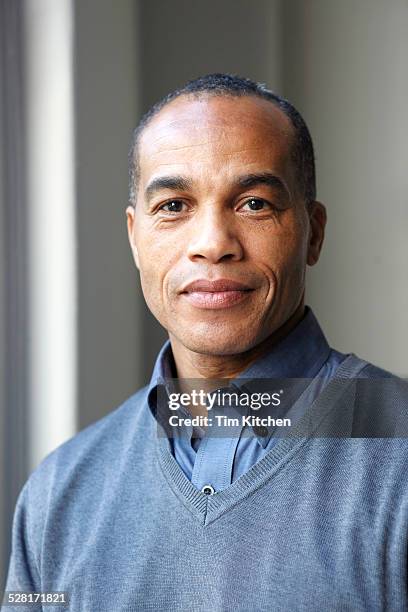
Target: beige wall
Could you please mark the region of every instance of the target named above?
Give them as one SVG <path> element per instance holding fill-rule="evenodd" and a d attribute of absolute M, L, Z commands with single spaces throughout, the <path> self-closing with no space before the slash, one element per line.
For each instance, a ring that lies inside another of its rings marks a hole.
<path fill-rule="evenodd" d="M 256 80 L 267 81 L 271 87 L 279 89 L 281 85 L 282 36 L 280 0 L 222 0 L 208 0 L 204 3 L 200 0 L 153 0 L 146 2 L 141 0 L 140 8 L 141 90 L 145 109 L 156 100 L 189 79 L 211 72 L 229 72 L 251 77 Z"/>
<path fill-rule="evenodd" d="M 309 300 L 318 314 L 332 343 L 341 350 L 353 352 L 401 375 L 408 376 L 408 123 L 406 109 L 408 90 L 406 67 L 408 52 L 408 4 L 403 0 L 368 0 L 332 2 L 326 0 L 296 1 L 287 3 L 285 12 L 286 40 L 284 56 L 285 93 L 298 105 L 308 121 L 316 148 L 319 199 L 327 204 L 329 218 L 324 252 L 320 264 L 309 276 Z"/>
<path fill-rule="evenodd" d="M 132 129 L 138 118 L 138 97 L 140 90 L 138 75 L 139 50 L 138 43 L 137 3 L 130 0 L 115 2 L 108 0 L 77 0 L 75 4 L 76 102 L 76 142 L 78 266 L 78 427 L 83 427 L 114 408 L 140 385 L 143 354 L 141 335 L 138 283 L 127 241 L 124 210 L 127 204 L 127 150 Z"/>

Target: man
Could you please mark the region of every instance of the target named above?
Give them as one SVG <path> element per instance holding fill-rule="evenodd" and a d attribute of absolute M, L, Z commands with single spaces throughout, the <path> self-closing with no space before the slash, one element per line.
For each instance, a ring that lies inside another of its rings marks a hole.
<path fill-rule="evenodd" d="M 205 611 L 406 610 L 406 574 L 408 454 L 406 440 L 395 438 L 394 420 L 375 424 L 373 436 L 367 437 L 374 409 L 389 413 L 387 395 L 378 393 L 378 381 L 393 382 L 398 410 L 406 392 L 395 378 L 351 354 L 345 355 L 330 348 L 311 310 L 304 305 L 305 269 L 318 261 L 323 241 L 326 215 L 324 206 L 316 200 L 313 148 L 308 130 L 298 112 L 286 101 L 253 81 L 227 75 L 208 75 L 170 94 L 150 110 L 136 129 L 130 156 L 130 203 L 126 211 L 129 240 L 147 304 L 158 321 L 168 330 L 169 339 L 158 356 L 150 384 L 114 411 L 54 451 L 30 477 L 18 499 L 13 528 L 13 546 L 7 590 L 67 592 L 72 611 L 189 610 Z M 278 414 L 294 426 L 284 433 L 280 421 L 231 419 L 233 424 L 214 428 L 206 420 L 211 402 L 221 418 L 226 388 L 235 390 L 233 412 L 247 419 L 255 405 L 238 406 L 243 395 L 253 399 L 257 390 L 273 389 L 277 408 L 268 407 L 269 417 Z M 197 403 L 192 400 L 201 380 L 206 392 Z"/>

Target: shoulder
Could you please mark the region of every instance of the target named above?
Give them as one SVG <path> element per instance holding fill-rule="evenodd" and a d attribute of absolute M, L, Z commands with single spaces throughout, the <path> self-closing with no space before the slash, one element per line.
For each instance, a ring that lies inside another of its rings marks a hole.
<path fill-rule="evenodd" d="M 349 397 L 353 399 L 353 436 L 365 438 L 400 438 L 402 442 L 400 447 L 396 444 L 395 448 L 401 448 L 405 457 L 407 448 L 405 443 L 408 436 L 408 384 L 406 380 L 374 364 L 364 361 L 353 355 L 355 362 L 360 364 L 358 374 L 354 377 L 353 392 Z"/>
<path fill-rule="evenodd" d="M 375 393 L 378 396 L 384 396 L 391 401 L 396 401 L 400 395 L 404 400 L 406 405 L 408 397 L 408 384 L 407 380 L 400 377 L 389 371 L 369 362 L 365 362 L 358 376 L 359 383 L 360 387 L 371 394 Z"/>
<path fill-rule="evenodd" d="M 33 585 L 39 580 L 43 547 L 46 538 L 57 539 L 62 544 L 64 538 L 72 537 L 72 526 L 85 523 L 90 527 L 93 523 L 104 495 L 112 489 L 121 473 L 125 478 L 131 468 L 142 470 L 140 463 L 153 452 L 155 432 L 154 421 L 147 404 L 147 388 L 144 387 L 127 399 L 116 409 L 83 430 L 50 453 L 31 474 L 20 492 L 15 508 L 12 533 L 13 551 L 10 567 L 10 584 L 20 584 Z"/>
<path fill-rule="evenodd" d="M 362 379 L 390 379 L 396 381 L 405 382 L 405 379 L 364 359 L 353 353 L 346 354 L 342 354 L 332 349 L 332 351 L 338 355 L 343 355 L 343 361 L 338 368 L 338 372 L 346 371 L 349 377 Z"/>
<path fill-rule="evenodd" d="M 392 379 L 396 381 L 402 381 L 404 380 L 391 372 L 380 367 L 372 363 L 362 360 L 361 361 L 365 364 L 363 368 L 360 373 L 359 377 L 363 378 L 386 379 Z"/>
<path fill-rule="evenodd" d="M 103 479 L 114 474 L 130 449 L 143 452 L 143 441 L 147 444 L 154 434 L 154 418 L 150 413 L 147 403 L 147 387 L 144 387 L 128 398 L 116 409 L 84 429 L 50 453 L 30 475 L 23 489 L 22 494 L 32 508 L 36 509 L 53 504 L 60 498 L 73 491 L 85 493 L 88 488 L 98 489 Z M 136 437 L 138 444 L 134 443 Z"/>
<path fill-rule="evenodd" d="M 143 387 L 124 401 L 121 405 L 82 430 L 49 454 L 39 466 L 43 469 L 46 465 L 63 460 L 64 464 L 73 460 L 77 461 L 80 456 L 92 454 L 102 449 L 107 452 L 117 445 L 119 437 L 129 432 L 129 428 L 136 429 L 147 428 L 149 424 L 147 401 L 147 387 Z"/>
<path fill-rule="evenodd" d="M 408 384 L 407 380 L 402 378 L 395 374 L 353 354 L 351 355 L 352 363 L 352 368 L 356 373 L 350 377 L 357 379 L 359 389 L 364 391 L 367 394 L 373 395 L 375 393 L 383 396 L 388 393 L 390 400 L 395 400 L 400 394 L 407 402 L 408 394 Z"/>

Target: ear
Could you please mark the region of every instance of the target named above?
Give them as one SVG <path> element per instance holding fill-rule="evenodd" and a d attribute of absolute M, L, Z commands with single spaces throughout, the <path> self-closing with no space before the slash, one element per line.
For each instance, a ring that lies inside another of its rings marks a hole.
<path fill-rule="evenodd" d="M 324 205 L 317 201 L 313 201 L 310 205 L 309 212 L 310 230 L 308 250 L 307 260 L 307 264 L 311 266 L 315 265 L 319 258 L 324 238 L 325 229 L 327 218 L 326 209 Z"/>
<path fill-rule="evenodd" d="M 127 226 L 128 236 L 129 242 L 133 255 L 134 260 L 137 268 L 139 269 L 139 257 L 135 241 L 135 207 L 130 205 L 126 208 Z"/>

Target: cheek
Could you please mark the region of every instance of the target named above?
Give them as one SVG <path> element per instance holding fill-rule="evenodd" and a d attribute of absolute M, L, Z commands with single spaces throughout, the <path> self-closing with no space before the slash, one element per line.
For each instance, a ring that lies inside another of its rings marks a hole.
<path fill-rule="evenodd" d="M 141 285 L 144 297 L 148 306 L 152 312 L 163 325 L 163 314 L 167 307 L 168 280 L 176 263 L 176 255 L 173 242 L 173 248 L 168 244 L 163 244 L 163 241 L 157 236 L 153 237 L 146 232 L 145 235 L 149 235 L 149 239 L 139 239 L 137 243 L 139 256 L 139 269 Z"/>
<path fill-rule="evenodd" d="M 287 282 L 290 278 L 299 276 L 306 266 L 307 248 L 307 243 L 304 231 L 302 227 L 296 227 L 288 229 L 282 227 L 276 232 L 271 233 L 261 241 L 257 243 L 253 243 L 253 252 L 255 260 L 262 263 L 266 273 L 273 274 L 277 279 L 279 284 Z"/>
<path fill-rule="evenodd" d="M 161 290 L 163 270 L 162 261 L 156 257 L 150 257 L 143 255 L 139 255 L 140 268 L 140 278 L 143 292 L 147 301 L 153 300 L 157 301 L 161 294 Z"/>
<path fill-rule="evenodd" d="M 136 236 L 136 241 L 139 263 L 139 271 L 142 288 L 147 301 L 149 295 L 154 291 L 155 286 L 157 286 L 158 279 L 160 275 L 161 265 L 160 255 L 155 248 L 154 242 L 146 239 L 146 231 L 145 233 L 142 227 Z"/>
<path fill-rule="evenodd" d="M 285 248 L 282 255 L 280 263 L 280 277 L 279 282 L 282 295 L 282 300 L 284 304 L 297 303 L 300 296 L 304 292 L 306 267 L 307 259 L 307 242 L 304 232 L 288 235 L 285 244 Z"/>

